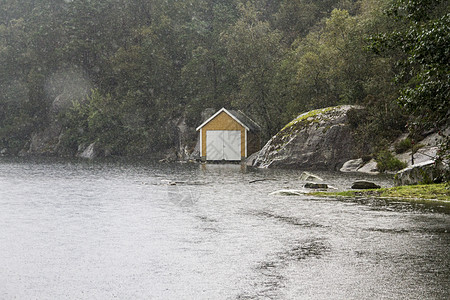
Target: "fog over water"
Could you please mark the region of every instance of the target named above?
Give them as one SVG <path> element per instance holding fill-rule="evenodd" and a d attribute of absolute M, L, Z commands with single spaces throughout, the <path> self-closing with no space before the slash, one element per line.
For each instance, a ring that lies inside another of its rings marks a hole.
<path fill-rule="evenodd" d="M 257 170 L 236 165 L 161 164 L 148 162 L 105 161 L 99 162 L 47 159 L 0 159 L 0 299 L 317 299 L 448 299 L 450 282 L 450 215 L 425 208 L 406 204 L 367 200 L 358 201 L 314 198 L 310 196 L 276 196 L 269 193 L 281 189 L 302 189 L 301 171 L 273 170 Z M 327 183 L 344 190 L 356 179 L 355 175 L 315 172 Z M 390 179 L 385 177 L 369 177 L 384 186 L 392 185 Z"/>

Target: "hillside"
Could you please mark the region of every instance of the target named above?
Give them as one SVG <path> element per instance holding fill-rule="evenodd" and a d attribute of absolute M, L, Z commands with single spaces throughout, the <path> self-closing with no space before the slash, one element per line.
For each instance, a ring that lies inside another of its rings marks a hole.
<path fill-rule="evenodd" d="M 179 125 L 195 128 L 201 122 L 201 115 L 205 108 L 218 109 L 222 107 L 241 110 L 262 125 L 263 142 L 267 141 L 297 115 L 310 110 L 339 105 L 361 105 L 368 108 L 363 115 L 354 115 L 351 120 L 358 129 L 355 137 L 364 148 L 360 152 L 372 152 L 387 145 L 405 129 L 406 121 L 415 125 L 408 129 L 419 132 L 448 125 L 449 62 L 448 1 L 384 1 L 294 0 L 260 1 L 171 0 L 133 1 L 122 0 L 22 1 L 5 0 L 0 5 L 0 151 L 2 155 L 37 154 L 75 156 L 91 145 L 96 145 L 100 155 L 133 156 L 161 156 L 179 149 Z M 191 151 L 195 144 L 195 134 L 185 143 Z"/>

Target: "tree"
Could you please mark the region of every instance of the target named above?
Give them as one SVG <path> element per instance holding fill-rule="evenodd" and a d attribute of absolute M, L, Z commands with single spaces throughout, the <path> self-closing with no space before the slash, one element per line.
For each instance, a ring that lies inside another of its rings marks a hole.
<path fill-rule="evenodd" d="M 349 15 L 348 11 L 335 9 L 332 12 L 330 17 L 325 19 L 324 26 L 320 31 L 310 33 L 306 38 L 300 39 L 296 42 L 297 47 L 294 52 L 292 57 L 297 68 L 297 87 L 303 91 L 299 93 L 297 107 L 302 110 L 344 104 L 360 103 L 365 98 L 364 83 L 368 75 L 368 68 L 362 68 L 363 64 L 367 66 L 367 57 L 363 50 L 363 45 L 361 36 L 363 31 L 356 18 Z"/>
<path fill-rule="evenodd" d="M 403 108 L 415 118 L 412 122 L 415 126 L 410 126 L 414 132 L 418 128 L 433 128 L 440 131 L 442 137 L 441 144 L 437 159 L 450 162 L 450 136 L 441 133 L 442 128 L 448 128 L 450 124 L 450 8 L 449 0 L 394 0 L 387 14 L 395 18 L 399 28 L 389 33 L 383 33 L 372 37 L 373 43 L 372 48 L 375 53 L 387 55 L 395 51 L 399 54 L 398 67 L 399 71 L 396 75 L 396 80 L 401 86 L 400 96 L 397 100 Z M 450 180 L 450 174 L 447 174 L 446 180 Z"/>
<path fill-rule="evenodd" d="M 271 92 L 272 79 L 276 71 L 276 66 L 281 60 L 284 50 L 281 46 L 281 33 L 271 28 L 269 22 L 261 20 L 261 15 L 250 2 L 245 5 L 240 5 L 240 17 L 235 24 L 222 34 L 222 39 L 226 46 L 228 53 L 228 57 L 238 77 L 239 83 L 239 93 L 236 97 L 235 105 L 244 111 L 251 112 L 264 126 L 266 137 L 270 136 L 276 132 L 281 126 L 279 116 L 283 109 L 277 99 Z"/>
<path fill-rule="evenodd" d="M 391 33 L 385 33 L 374 36 L 372 49 L 377 53 L 385 53 L 389 51 L 399 51 L 401 56 L 398 62 L 399 71 L 396 75 L 397 82 L 402 85 L 401 94 L 398 101 L 408 112 L 417 117 L 423 126 L 438 128 L 449 125 L 450 115 L 450 67 L 449 63 L 450 59 L 450 8 L 448 0 L 395 0 L 387 13 L 395 18 L 400 28 Z"/>
<path fill-rule="evenodd" d="M 314 26 L 322 19 L 328 16 L 328 15 L 339 1 L 335 0 L 317 0 L 313 1 L 309 0 L 285 0 L 281 2 L 280 7 L 276 14 L 274 23 L 276 28 L 283 32 L 283 37 L 289 45 L 290 44 L 300 37 L 305 37 Z"/>
<path fill-rule="evenodd" d="M 227 59 L 227 54 L 225 45 L 220 40 L 221 33 L 225 31 L 236 21 L 237 13 L 232 1 L 205 0 L 203 1 L 197 1 L 194 16 L 188 24 L 190 40 L 192 44 L 189 57 L 182 70 L 182 78 L 185 89 L 187 120 L 190 125 L 199 124 L 202 111 L 207 107 L 218 109 L 224 106 L 229 107 L 230 103 L 230 96 L 237 85 L 234 71 Z"/>

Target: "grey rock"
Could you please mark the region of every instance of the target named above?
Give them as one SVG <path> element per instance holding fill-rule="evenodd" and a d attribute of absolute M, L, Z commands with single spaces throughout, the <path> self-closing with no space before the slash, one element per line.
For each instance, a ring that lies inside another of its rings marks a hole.
<path fill-rule="evenodd" d="M 202 111 L 201 115 L 201 119 L 202 119 L 201 123 L 202 123 L 207 120 L 212 116 L 213 116 L 216 111 L 216 109 L 212 108 L 206 108 Z"/>
<path fill-rule="evenodd" d="M 308 172 L 303 172 L 300 176 L 299 180 L 300 179 L 302 181 L 310 181 L 319 182 L 324 180 L 318 176 Z"/>
<path fill-rule="evenodd" d="M 357 170 L 358 172 L 366 174 L 375 175 L 379 174 L 379 172 L 377 169 L 377 162 L 373 159 L 361 167 Z"/>
<path fill-rule="evenodd" d="M 55 154 L 59 146 L 61 132 L 62 130 L 62 125 L 58 122 L 52 122 L 48 127 L 43 130 L 36 132 L 31 135 L 31 139 L 28 150 L 26 150 L 26 154 Z"/>
<path fill-rule="evenodd" d="M 414 165 L 427 164 L 434 159 L 437 155 L 438 149 L 440 149 L 436 146 L 423 146 L 425 147 L 419 149 L 413 156 L 414 160 Z M 411 151 L 407 151 L 407 152 L 395 155 L 398 159 L 404 162 L 409 166 L 413 166 L 412 163 L 412 158 Z"/>
<path fill-rule="evenodd" d="M 183 161 L 187 161 L 196 158 L 194 157 L 198 156 L 196 152 L 197 150 L 199 154 L 199 146 L 193 145 L 192 141 L 195 141 L 197 135 L 194 129 L 187 125 L 185 115 L 179 119 L 175 125 L 175 129 L 177 134 L 176 160 Z"/>
<path fill-rule="evenodd" d="M 194 148 L 192 152 L 189 156 L 189 160 L 193 161 L 200 160 L 200 140 L 197 136 L 197 140 Z"/>
<path fill-rule="evenodd" d="M 92 143 L 81 152 L 78 156 L 78 157 L 83 158 L 89 159 L 93 159 L 98 156 L 98 151 L 96 147 L 96 142 Z"/>
<path fill-rule="evenodd" d="M 315 183 L 309 182 L 304 185 L 305 188 L 318 189 L 328 189 L 328 185 L 323 183 Z"/>
<path fill-rule="evenodd" d="M 259 152 L 256 152 L 250 155 L 250 156 L 246 158 L 245 163 L 248 166 L 253 166 L 255 161 L 259 154 Z"/>
<path fill-rule="evenodd" d="M 342 172 L 357 172 L 359 168 L 363 166 L 363 159 L 361 158 L 357 159 L 350 160 L 344 163 L 340 170 Z"/>
<path fill-rule="evenodd" d="M 297 196 L 304 195 L 304 192 L 299 190 L 289 189 L 285 189 L 281 190 L 275 191 L 269 194 L 271 195 L 275 195 L 290 196 Z"/>
<path fill-rule="evenodd" d="M 408 167 L 398 172 L 395 177 L 395 185 L 409 185 L 425 183 L 430 183 L 438 180 L 441 174 L 445 167 L 441 165 L 436 166 L 434 160 L 428 160 Z"/>
<path fill-rule="evenodd" d="M 354 182 L 351 188 L 354 189 L 377 189 L 381 188 L 380 186 L 374 183 L 369 181 L 360 180 Z"/>
<path fill-rule="evenodd" d="M 350 109 L 361 109 L 360 107 L 347 105 L 317 110 L 306 113 L 299 116 L 268 141 L 255 160 L 254 166 L 265 168 L 271 168 L 271 167 L 324 170 L 339 170 L 345 162 L 355 157 L 356 146 L 352 136 L 350 126 L 347 121 L 347 114 Z"/>
<path fill-rule="evenodd" d="M 71 68 L 61 69 L 52 74 L 46 79 L 45 86 L 46 95 L 53 99 L 50 112 L 53 116 L 66 111 L 71 107 L 74 101 L 83 101 L 93 88 L 93 86 L 86 73 L 82 70 L 76 67 Z"/>

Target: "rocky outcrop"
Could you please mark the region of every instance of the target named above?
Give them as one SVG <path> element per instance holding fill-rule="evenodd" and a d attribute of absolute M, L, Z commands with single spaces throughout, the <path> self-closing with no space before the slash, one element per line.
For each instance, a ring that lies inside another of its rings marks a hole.
<path fill-rule="evenodd" d="M 433 132 L 435 133 L 423 134 L 424 138 L 419 142 L 418 149 L 415 149 L 413 154 L 411 149 L 407 150 L 402 153 L 395 153 L 395 145 L 406 139 L 408 137 L 408 133 L 403 134 L 389 147 L 389 151 L 392 152 L 397 159 L 403 162 L 409 167 L 417 166 L 420 168 L 423 164 L 427 165 L 436 160 L 439 149 L 439 145 L 443 141 L 438 132 Z M 374 175 L 379 174 L 377 167 L 377 162 L 373 159 L 369 160 L 360 158 L 346 161 L 340 170 L 342 172 L 356 172 Z M 417 183 L 423 179 L 419 179 L 419 181 L 415 180 L 405 180 L 405 184 L 412 184 L 413 182 Z M 446 136 L 450 135 L 450 127 L 442 130 Z"/>
<path fill-rule="evenodd" d="M 311 169 L 322 170 L 339 170 L 344 163 L 349 160 L 355 158 L 355 143 L 352 137 L 351 128 L 347 121 L 347 114 L 350 109 L 363 109 L 359 107 L 346 105 L 315 110 L 300 115 L 287 125 L 268 142 L 259 153 L 253 164 L 255 166 L 263 168 L 270 168 L 274 167 L 283 168 Z"/>
<path fill-rule="evenodd" d="M 177 134 L 177 145 L 175 153 L 176 153 L 176 160 L 185 161 L 192 159 L 196 154 L 197 149 L 199 154 L 199 146 L 195 145 L 194 146 L 192 142 L 196 140 L 196 134 L 195 129 L 187 125 L 185 117 L 183 115 L 178 121 L 175 127 Z"/>
<path fill-rule="evenodd" d="M 431 183 L 439 180 L 442 173 L 440 169 L 443 168 L 438 168 L 433 160 L 430 160 L 422 162 L 410 166 L 398 172 L 395 177 L 395 181 L 396 185 L 403 185 L 424 184 Z"/>
<path fill-rule="evenodd" d="M 33 133 L 30 141 L 29 148 L 21 152 L 21 155 L 32 155 L 36 154 L 43 155 L 52 155 L 56 154 L 59 146 L 60 138 L 62 127 L 60 123 L 54 120 L 48 127 L 43 130 Z"/>
<path fill-rule="evenodd" d="M 20 155 L 24 156 L 29 155 L 63 155 L 60 148 L 61 136 L 64 127 L 58 117 L 60 115 L 67 112 L 73 105 L 73 101 L 83 99 L 87 96 L 90 89 L 90 85 L 82 80 L 84 80 L 80 74 L 75 74 L 73 70 L 67 73 L 57 73 L 49 80 L 47 88 L 50 96 L 55 94 L 48 115 L 49 124 L 46 128 L 35 131 L 32 135 L 29 143 L 26 148 L 21 151 Z M 73 76 L 70 81 L 68 76 Z M 59 90 L 61 93 L 55 95 Z"/>
<path fill-rule="evenodd" d="M 90 144 L 85 148 L 83 150 L 83 148 L 80 144 L 79 150 L 79 154 L 77 154 L 77 157 L 88 159 L 92 159 L 96 158 L 99 154 L 99 150 L 98 150 L 95 142 Z"/>

